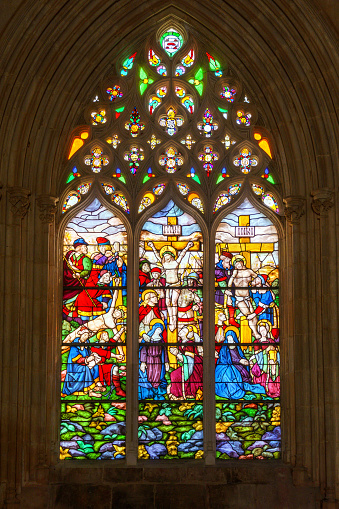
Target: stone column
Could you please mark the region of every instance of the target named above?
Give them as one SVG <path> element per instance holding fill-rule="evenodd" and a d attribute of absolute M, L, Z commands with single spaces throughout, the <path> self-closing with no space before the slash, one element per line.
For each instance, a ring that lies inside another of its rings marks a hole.
<path fill-rule="evenodd" d="M 6 500 L 5 499 L 6 508 L 10 509 L 18 506 L 21 486 L 22 464 L 24 404 L 23 397 L 24 375 L 24 361 L 26 346 L 25 327 L 25 282 L 26 262 L 25 241 L 27 226 L 25 218 L 30 206 L 30 190 L 19 187 L 12 187 L 7 189 L 7 209 L 5 213 L 5 220 L 6 232 L 4 236 L 4 273 L 3 278 L 5 286 L 3 296 L 4 300 L 2 308 L 3 312 L 2 329 L 3 327 L 2 365 L 3 373 L 1 425 L 2 444 L 1 459 L 1 470 L 7 473 Z"/>
<path fill-rule="evenodd" d="M 336 474 L 338 470 L 336 456 L 338 445 L 335 440 L 338 436 L 339 427 L 335 404 L 338 399 L 338 330 L 339 326 L 338 313 L 338 255 L 336 247 L 337 238 L 335 215 L 332 211 L 334 204 L 334 192 L 326 187 L 312 192 L 312 209 L 316 216 L 318 225 L 316 226 L 318 233 L 317 239 L 319 247 L 319 274 L 317 282 L 318 288 L 318 299 L 319 315 L 321 322 L 321 334 L 318 338 L 319 355 L 323 365 L 319 365 L 318 376 L 321 383 L 319 394 L 321 425 L 320 445 L 323 462 L 320 474 L 321 483 L 325 494 L 321 507 L 328 509 L 338 507 L 338 496 L 335 492 Z"/>
<path fill-rule="evenodd" d="M 53 389 L 59 377 L 51 379 L 49 367 L 51 362 L 51 353 L 53 349 L 53 345 L 58 344 L 57 331 L 46 333 L 53 330 L 49 325 L 54 319 L 53 314 L 58 312 L 58 304 L 53 297 L 54 293 L 58 294 L 57 289 L 52 290 L 52 286 L 56 284 L 55 279 L 51 277 L 51 270 L 57 270 L 50 257 L 55 250 L 55 241 L 54 222 L 58 199 L 48 195 L 39 195 L 36 199 L 35 229 L 32 268 L 32 282 L 34 286 L 34 299 L 32 307 L 32 341 L 35 354 L 32 358 L 33 381 L 32 385 L 31 404 L 32 414 L 31 418 L 32 426 L 32 438 L 36 452 L 36 456 L 31 462 L 31 479 L 38 483 L 47 482 L 48 476 L 49 452 L 48 438 L 51 434 L 51 427 L 59 423 L 51 424 L 48 415 L 58 415 L 57 408 L 58 401 L 55 400 Z"/>
<path fill-rule="evenodd" d="M 305 466 L 306 451 L 307 447 L 304 437 L 311 437 L 309 409 L 310 391 L 307 375 L 309 370 L 308 365 L 308 352 L 307 335 L 308 321 L 307 306 L 305 302 L 305 295 L 307 295 L 307 271 L 304 261 L 306 257 L 307 248 L 305 234 L 305 221 L 300 219 L 305 215 L 305 198 L 301 196 L 287 196 L 284 200 L 285 208 L 284 213 L 287 221 L 286 236 L 284 246 L 284 254 L 286 263 L 281 275 L 282 299 L 281 315 L 282 319 L 282 366 L 284 374 L 284 384 L 282 388 L 282 412 L 284 452 L 283 459 L 292 464 L 294 483 L 298 485 L 304 484 L 308 478 L 308 473 Z"/>

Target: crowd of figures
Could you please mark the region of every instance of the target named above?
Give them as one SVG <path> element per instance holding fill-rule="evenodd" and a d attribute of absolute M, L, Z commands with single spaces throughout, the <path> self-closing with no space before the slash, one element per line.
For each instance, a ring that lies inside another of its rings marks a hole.
<path fill-rule="evenodd" d="M 115 243 L 114 248 L 106 237 L 97 237 L 97 246 L 90 246 L 93 252 L 89 254 L 89 245 L 83 237 L 75 239 L 72 248 L 67 251 L 64 256 L 63 330 L 67 332 L 63 341 L 62 354 L 67 356 L 62 374 L 62 397 L 80 397 L 86 395 L 99 398 L 111 388 L 115 390 L 115 395 L 124 398 L 126 393 L 121 386 L 121 377 L 125 375 L 124 367 L 125 359 L 125 349 L 123 345 L 125 337 L 127 267 L 119 245 Z"/>
<path fill-rule="evenodd" d="M 221 251 L 215 267 L 215 275 L 216 287 L 215 296 L 216 316 L 215 335 L 216 347 L 215 351 L 216 363 L 216 395 L 222 398 L 235 400 L 243 397 L 247 393 L 263 395 L 270 398 L 278 398 L 280 394 L 280 380 L 279 367 L 280 363 L 279 338 L 278 280 L 275 271 L 270 270 L 274 276 L 274 280 L 270 283 L 269 275 L 256 272 L 246 266 L 246 260 L 244 256 L 239 254 L 233 255 L 227 251 Z"/>
<path fill-rule="evenodd" d="M 147 242 L 141 245 L 141 255 L 139 263 L 139 290 L 140 294 L 139 311 L 139 400 L 149 399 L 160 400 L 202 399 L 203 385 L 202 311 L 203 307 L 202 292 L 202 253 L 197 253 L 194 247 L 194 242 L 185 242 L 183 248 L 179 251 L 170 244 L 165 244 L 158 250 L 153 242 Z"/>

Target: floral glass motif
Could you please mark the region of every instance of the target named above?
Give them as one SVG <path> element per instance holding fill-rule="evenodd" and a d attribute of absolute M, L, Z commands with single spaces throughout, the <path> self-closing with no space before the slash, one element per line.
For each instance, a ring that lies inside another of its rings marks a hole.
<path fill-rule="evenodd" d="M 266 193 L 262 194 L 262 200 L 264 204 L 278 214 L 279 212 L 278 204 L 275 198 L 274 197 L 271 193 Z"/>
<path fill-rule="evenodd" d="M 66 198 L 62 208 L 62 213 L 64 213 L 70 208 L 74 206 L 81 201 L 81 196 L 79 192 L 75 190 L 74 190 L 70 192 Z"/>
<path fill-rule="evenodd" d="M 83 183 L 85 184 L 80 184 L 77 189 L 78 192 L 83 195 L 88 193 L 89 190 L 91 186 L 91 183 Z"/>
<path fill-rule="evenodd" d="M 154 82 L 154 80 L 148 76 L 142 67 L 141 66 L 139 73 L 140 81 L 139 83 L 140 93 L 142 96 L 148 86 Z"/>
<path fill-rule="evenodd" d="M 194 167 L 191 167 L 190 171 L 187 175 L 188 178 L 191 178 L 198 183 L 201 184 L 199 176 L 196 173 Z"/>
<path fill-rule="evenodd" d="M 139 280 L 139 380 L 138 388 L 139 412 L 138 422 L 139 458 L 144 460 L 161 459 L 200 459 L 203 454 L 203 338 L 202 334 L 203 306 L 203 249 L 201 229 L 194 218 L 182 210 L 171 200 L 167 204 L 144 223 L 140 237 Z"/>
<path fill-rule="evenodd" d="M 198 194 L 196 193 L 190 193 L 192 194 L 188 195 L 188 201 L 196 208 L 202 213 L 204 213 L 204 210 L 202 202 Z"/>
<path fill-rule="evenodd" d="M 194 62 L 195 58 L 195 53 L 192 47 L 187 54 L 182 58 L 181 62 L 183 66 L 187 68 L 192 66 Z"/>
<path fill-rule="evenodd" d="M 236 95 L 236 89 L 232 88 L 228 86 L 224 86 L 222 91 L 220 94 L 221 97 L 226 99 L 228 102 L 233 103 Z"/>
<path fill-rule="evenodd" d="M 103 152 L 100 147 L 95 147 L 92 151 L 91 155 L 89 155 L 85 156 L 84 161 L 86 165 L 91 166 L 91 168 L 94 173 L 98 173 L 101 171 L 102 167 L 107 165 L 109 164 L 109 160 L 107 156 L 102 154 L 104 153 Z"/>
<path fill-rule="evenodd" d="M 115 117 L 117 120 L 123 111 L 124 111 L 125 107 L 123 106 L 118 108 L 117 108 L 113 111 L 115 111 Z"/>
<path fill-rule="evenodd" d="M 190 95 L 186 95 L 186 92 L 184 88 L 179 86 L 175 86 L 175 92 L 176 96 L 180 98 L 182 104 L 192 115 L 194 111 L 194 101 L 192 96 Z"/>
<path fill-rule="evenodd" d="M 125 123 L 125 129 L 130 131 L 131 136 L 134 137 L 138 136 L 139 133 L 145 128 L 145 124 L 141 122 L 140 121 L 140 114 L 139 114 L 137 109 L 135 107 L 132 112 L 130 117 L 130 121 Z"/>
<path fill-rule="evenodd" d="M 114 101 L 117 99 L 121 98 L 123 95 L 123 93 L 121 91 L 121 87 L 117 85 L 115 85 L 115 86 L 107 88 L 106 92 L 107 92 L 109 100 L 113 102 Z"/>
<path fill-rule="evenodd" d="M 255 194 L 259 196 L 263 195 L 264 189 L 263 187 L 256 184 L 252 184 L 252 189 Z"/>
<path fill-rule="evenodd" d="M 175 75 L 178 76 L 183 75 L 185 72 L 185 68 L 187 68 L 193 65 L 195 58 L 195 53 L 193 49 L 190 49 L 188 53 L 182 58 L 181 63 L 183 65 L 177 65 Z"/>
<path fill-rule="evenodd" d="M 132 69 L 137 52 L 136 52 L 133 54 L 123 62 L 121 72 L 121 76 L 127 76 L 128 72 Z"/>
<path fill-rule="evenodd" d="M 204 72 L 202 68 L 199 68 L 197 72 L 195 73 L 194 78 L 190 78 L 188 81 L 189 83 L 194 85 L 200 96 L 202 95 L 203 89 L 203 81 Z"/>
<path fill-rule="evenodd" d="M 216 181 L 216 184 L 218 184 L 222 181 L 223 181 L 224 178 L 230 177 L 231 176 L 227 173 L 227 169 L 224 167 L 223 167 Z"/>
<path fill-rule="evenodd" d="M 154 194 L 157 196 L 161 195 L 163 192 L 166 186 L 165 184 L 161 183 L 159 184 L 157 184 L 153 189 Z"/>
<path fill-rule="evenodd" d="M 162 86 L 156 90 L 156 94 L 152 94 L 149 99 L 149 110 L 151 115 L 157 107 L 161 104 L 162 100 L 166 95 L 167 91 L 167 87 L 166 86 Z"/>
<path fill-rule="evenodd" d="M 233 196 L 237 195 L 239 192 L 241 188 L 241 183 L 238 183 L 230 185 L 228 189 L 228 193 Z"/>
<path fill-rule="evenodd" d="M 147 181 L 151 179 L 149 178 L 155 177 L 155 173 L 154 175 L 152 168 L 150 166 L 147 171 L 147 173 L 144 177 L 143 180 L 143 184 L 147 182 Z"/>
<path fill-rule="evenodd" d="M 174 28 L 170 28 L 163 33 L 160 38 L 160 44 L 167 54 L 171 57 L 180 50 L 183 44 L 183 38 L 181 34 Z"/>
<path fill-rule="evenodd" d="M 138 209 L 138 213 L 142 212 L 145 208 L 149 207 L 154 201 L 155 200 L 155 196 L 150 192 L 147 192 L 143 197 L 141 201 Z"/>
<path fill-rule="evenodd" d="M 189 191 L 190 191 L 189 187 L 185 184 L 179 183 L 177 183 L 177 187 L 178 187 L 180 193 L 184 196 L 188 195 Z"/>
<path fill-rule="evenodd" d="M 67 184 L 74 180 L 76 177 L 80 177 L 81 175 L 78 171 L 76 167 L 74 167 L 70 173 L 67 178 L 66 183 Z"/>
<path fill-rule="evenodd" d="M 180 76 L 184 74 L 185 72 L 185 67 L 181 65 L 178 65 L 176 68 L 175 72 L 175 76 Z"/>
<path fill-rule="evenodd" d="M 219 157 L 218 153 L 214 152 L 213 151 L 213 147 L 209 145 L 205 145 L 207 146 L 204 146 L 204 151 L 200 153 L 199 154 L 198 156 L 199 160 L 204 162 L 203 166 L 207 174 L 207 176 L 210 176 L 210 174 L 213 168 L 213 162 L 219 159 Z"/>
<path fill-rule="evenodd" d="M 115 150 L 121 142 L 119 139 L 117 134 L 114 134 L 113 136 L 106 139 L 106 142 L 111 145 Z"/>
<path fill-rule="evenodd" d="M 149 63 L 152 67 L 156 67 L 157 73 L 163 76 L 167 76 L 167 70 L 165 65 L 161 64 L 161 60 L 159 56 L 150 48 L 148 54 L 148 59 Z"/>
<path fill-rule="evenodd" d="M 130 148 L 130 152 L 125 152 L 124 156 L 124 160 L 129 161 L 129 167 L 132 174 L 135 175 L 140 165 L 140 162 L 144 160 L 144 152 L 142 148 L 134 146 Z"/>
<path fill-rule="evenodd" d="M 225 119 L 229 118 L 228 117 L 228 110 L 224 108 L 218 107 L 219 112 L 220 112 Z"/>
<path fill-rule="evenodd" d="M 73 138 L 73 141 L 69 152 L 68 159 L 70 159 L 74 154 L 76 152 L 84 145 L 85 140 L 89 138 L 89 129 L 86 129 Z"/>
<path fill-rule="evenodd" d="M 126 180 L 124 176 L 123 174 L 122 176 L 121 170 L 120 168 L 116 168 L 115 172 L 112 176 L 119 179 L 121 181 L 125 184 L 126 184 Z"/>
<path fill-rule="evenodd" d="M 114 194 L 112 193 L 116 190 L 115 189 L 112 185 L 105 183 L 103 183 L 101 184 L 106 194 L 109 195 Z"/>
<path fill-rule="evenodd" d="M 235 144 L 236 142 L 236 141 L 231 139 L 230 135 L 226 134 L 224 140 L 222 140 L 223 145 L 224 145 L 226 150 L 227 150 L 231 147 L 230 146 Z"/>
<path fill-rule="evenodd" d="M 179 127 L 183 125 L 184 120 L 182 116 L 178 115 L 176 115 L 176 110 L 172 107 L 171 107 L 167 110 L 166 115 L 164 115 L 160 116 L 159 123 L 161 127 L 165 127 L 166 132 L 171 136 L 173 136 L 177 131 L 177 127 Z"/>
<path fill-rule="evenodd" d="M 251 157 L 251 151 L 247 148 L 243 148 L 240 152 L 239 156 L 238 158 L 234 158 L 233 163 L 235 166 L 239 167 L 242 172 L 242 173 L 247 174 L 251 171 L 251 168 L 257 166 L 258 162 L 258 160 L 255 156 Z"/>
<path fill-rule="evenodd" d="M 91 112 L 92 125 L 100 125 L 107 123 L 106 112 L 104 109 L 99 109 L 101 110 Z"/>
<path fill-rule="evenodd" d="M 111 195 L 111 197 L 112 201 L 117 205 L 121 207 L 125 212 L 129 213 L 130 211 L 127 200 L 123 193 L 119 192 L 116 192 Z"/>
<path fill-rule="evenodd" d="M 160 157 L 159 162 L 160 166 L 165 166 L 167 173 L 175 173 L 178 167 L 182 166 L 184 161 L 182 155 L 178 152 L 172 147 L 169 147 L 164 154 Z"/>
<path fill-rule="evenodd" d="M 183 138 L 181 141 L 182 145 L 183 144 L 190 150 L 191 150 L 193 146 L 196 142 L 197 141 L 193 140 L 191 135 L 189 134 L 187 134 L 184 140 Z"/>
<path fill-rule="evenodd" d="M 256 132 L 254 134 L 254 139 L 258 141 L 259 147 L 263 150 L 268 154 L 271 159 L 272 157 L 272 155 L 269 142 L 267 138 L 263 138 L 261 134 L 262 133 Z"/>
<path fill-rule="evenodd" d="M 147 140 L 147 142 L 150 146 L 153 151 L 155 147 L 156 147 L 156 145 L 161 143 L 161 140 L 157 138 L 155 134 L 152 134 L 150 140 Z"/>
<path fill-rule="evenodd" d="M 221 193 L 216 200 L 214 205 L 213 212 L 214 213 L 222 207 L 228 204 L 231 200 L 231 196 L 227 193 Z"/>
<path fill-rule="evenodd" d="M 247 127 L 251 125 L 251 113 L 246 113 L 242 110 L 238 110 L 237 112 L 236 123 L 242 126 L 246 126 Z"/>
<path fill-rule="evenodd" d="M 216 77 L 221 77 L 222 75 L 221 67 L 220 64 L 213 56 L 206 52 L 206 54 L 208 58 L 210 70 L 213 71 Z"/>
<path fill-rule="evenodd" d="M 246 197 L 242 204 L 222 219 L 216 233 L 215 258 L 215 359 L 216 427 L 216 457 L 221 460 L 233 459 L 274 459 L 280 457 L 281 445 L 280 414 L 280 357 L 279 334 L 279 278 L 278 235 L 275 227 L 265 215 L 254 208 Z"/>
<path fill-rule="evenodd" d="M 65 460 L 113 460 L 125 459 L 126 402 L 126 345 L 125 338 L 126 330 L 127 266 L 127 235 L 122 221 L 96 199 L 77 215 L 68 224 L 65 231 L 63 253 L 63 297 L 61 339 L 61 406 L 60 459 Z"/>
<path fill-rule="evenodd" d="M 262 178 L 267 179 L 267 181 L 271 183 L 271 184 L 275 184 L 276 183 L 273 177 L 270 173 L 269 167 L 268 169 L 267 167 L 264 171 L 264 175 L 263 173 Z"/>
<path fill-rule="evenodd" d="M 213 117 L 209 109 L 206 109 L 204 113 L 203 120 L 203 121 L 198 123 L 197 126 L 200 131 L 207 137 L 211 137 L 213 133 L 213 131 L 218 129 L 218 123 L 213 121 Z"/>
<path fill-rule="evenodd" d="M 157 71 L 159 75 L 163 76 L 167 76 L 167 69 L 165 65 L 164 64 L 160 64 L 162 65 L 158 66 Z"/>

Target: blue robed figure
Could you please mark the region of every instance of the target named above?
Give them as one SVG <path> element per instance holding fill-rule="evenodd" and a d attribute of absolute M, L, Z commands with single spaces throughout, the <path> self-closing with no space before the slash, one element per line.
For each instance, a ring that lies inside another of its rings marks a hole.
<path fill-rule="evenodd" d="M 97 365 L 90 369 L 85 363 L 85 358 L 91 355 L 90 347 L 75 345 L 71 346 L 67 362 L 67 371 L 63 388 L 63 394 L 70 395 L 79 392 L 87 392 L 94 386 L 99 377 L 99 369 Z"/>
<path fill-rule="evenodd" d="M 236 333 L 232 330 L 228 330 L 225 335 L 225 341 L 220 350 L 215 372 L 215 387 L 216 395 L 223 398 L 232 399 L 238 399 L 244 397 L 246 391 L 258 394 L 265 394 L 265 388 L 258 384 L 251 383 L 251 378 L 248 365 L 240 361 L 244 360 L 248 362 L 241 348 Z"/>

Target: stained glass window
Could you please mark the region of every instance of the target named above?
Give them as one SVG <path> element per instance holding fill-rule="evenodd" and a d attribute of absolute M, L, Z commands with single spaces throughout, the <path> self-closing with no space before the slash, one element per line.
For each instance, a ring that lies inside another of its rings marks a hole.
<path fill-rule="evenodd" d="M 140 238 L 139 279 L 139 381 L 138 386 L 139 408 L 139 459 L 173 459 L 202 457 L 203 445 L 202 421 L 203 417 L 203 339 L 202 328 L 203 296 L 202 285 L 203 263 L 203 247 L 201 230 L 195 219 L 183 211 L 171 200 L 164 208 L 155 214 L 144 224 Z"/>
<path fill-rule="evenodd" d="M 178 23 L 171 22 L 119 55 L 112 68 L 96 86 L 84 111 L 85 125 L 74 126 L 65 149 L 65 172 L 61 180 L 59 210 L 62 225 L 68 223 L 63 233 L 64 283 L 61 358 L 62 419 L 60 453 L 62 459 L 93 459 L 168 460 L 204 460 L 205 455 L 222 463 L 226 459 L 271 459 L 279 457 L 281 448 L 280 421 L 279 271 L 277 226 L 282 206 L 279 166 L 267 118 L 257 125 L 258 114 L 255 97 L 249 101 L 242 75 L 206 41 L 202 42 Z M 215 280 L 204 263 L 204 246 L 215 243 Z M 139 269 L 129 276 L 129 303 L 139 299 L 139 307 L 127 315 L 127 253 L 130 265 Z M 204 362 L 205 344 L 215 357 L 215 362 Z M 138 448 L 128 445 L 138 434 Z M 215 327 L 215 340 L 208 332 Z"/>
<path fill-rule="evenodd" d="M 279 333 L 279 281 L 278 238 L 276 228 L 266 216 L 257 210 L 246 199 L 234 211 L 226 215 L 220 223 L 216 233 L 215 296 L 215 379 L 216 405 L 216 454 L 219 459 L 247 458 L 262 459 L 279 458 L 281 449 L 280 414 L 280 356 Z"/>
<path fill-rule="evenodd" d="M 125 459 L 126 423 L 126 396 L 125 392 L 126 374 L 127 274 L 127 238 L 124 224 L 96 199 L 92 203 L 74 217 L 68 224 L 65 231 L 63 251 L 63 289 L 61 363 L 61 410 L 60 451 L 62 459 L 76 460 L 85 459 Z"/>

